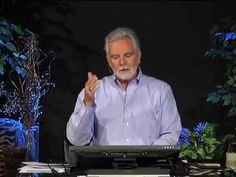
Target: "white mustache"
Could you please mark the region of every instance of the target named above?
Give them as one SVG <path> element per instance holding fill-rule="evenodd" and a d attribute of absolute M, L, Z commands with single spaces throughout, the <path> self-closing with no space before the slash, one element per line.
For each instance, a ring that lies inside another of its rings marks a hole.
<path fill-rule="evenodd" d="M 122 67 L 121 68 L 120 66 L 119 71 L 130 69 L 128 67 L 124 66 Z"/>

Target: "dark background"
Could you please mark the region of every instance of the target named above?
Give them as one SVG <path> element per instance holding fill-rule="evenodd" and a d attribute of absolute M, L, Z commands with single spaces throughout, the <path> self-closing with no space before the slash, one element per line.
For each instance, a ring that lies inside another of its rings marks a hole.
<path fill-rule="evenodd" d="M 236 2 L 230 1 L 223 1 L 219 2 L 209 1 L 192 1 L 188 2 L 182 1 L 143 1 L 131 2 L 115 1 L 111 2 L 95 1 L 48 1 L 44 3 L 39 1 L 2 1 L 0 3 L 0 15 L 5 18 L 16 24 L 21 25 L 40 35 L 39 41 L 41 48 L 45 51 L 53 50 L 56 54 L 56 59 L 52 65 L 52 80 L 57 85 L 49 94 L 42 99 L 43 113 L 40 119 L 40 161 L 59 161 L 63 160 L 63 141 L 65 137 L 65 130 L 66 124 L 73 110 L 78 93 L 83 87 L 86 77 L 88 71 L 92 71 L 101 78 L 109 73 L 106 63 L 105 54 L 103 50 L 104 40 L 105 35 L 114 28 L 120 26 L 125 26 L 133 28 L 137 33 L 140 38 L 142 54 L 141 66 L 144 73 L 155 77 L 165 81 L 170 84 L 173 90 L 182 120 L 183 127 L 193 127 L 198 121 L 207 121 L 213 123 L 221 123 L 217 131 L 218 136 L 232 132 L 236 122 L 236 118 L 229 118 L 225 116 L 227 109 L 219 105 L 213 105 L 205 101 L 207 93 L 213 90 L 215 85 L 221 83 L 224 71 L 224 62 L 219 60 L 207 59 L 203 54 L 209 49 L 211 44 L 209 32 L 214 24 L 219 24 L 222 19 L 228 16 L 232 16 L 236 20 L 235 12 Z"/>

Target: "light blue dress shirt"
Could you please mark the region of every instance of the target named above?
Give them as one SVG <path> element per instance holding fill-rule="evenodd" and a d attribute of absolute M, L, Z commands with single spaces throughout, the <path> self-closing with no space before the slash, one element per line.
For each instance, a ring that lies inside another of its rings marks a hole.
<path fill-rule="evenodd" d="M 86 107 L 83 102 L 84 96 L 84 89 L 79 93 L 74 110 L 67 124 L 67 130 L 66 128 L 67 137 L 72 144 L 77 145 L 84 145 L 88 144 L 93 145 L 173 145 L 177 143 L 182 128 L 180 118 L 172 91 L 169 85 L 166 83 L 153 77 L 142 74 L 141 69 L 140 69 L 137 78 L 129 83 L 126 91 L 122 89 L 119 82 L 114 75 L 106 77 L 101 80 L 99 89 L 95 93 L 95 106 L 91 107 Z"/>

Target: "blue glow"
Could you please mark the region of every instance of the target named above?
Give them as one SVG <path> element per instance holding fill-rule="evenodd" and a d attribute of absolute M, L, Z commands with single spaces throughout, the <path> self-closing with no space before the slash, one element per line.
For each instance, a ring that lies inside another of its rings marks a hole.
<path fill-rule="evenodd" d="M 225 40 L 235 40 L 236 38 L 236 33 L 232 33 L 234 32 L 230 33 L 226 33 L 225 36 Z"/>
<path fill-rule="evenodd" d="M 188 136 L 189 130 L 188 128 L 183 128 L 181 132 L 180 137 L 178 144 L 180 144 L 185 143 L 189 145 L 190 143 Z"/>
<path fill-rule="evenodd" d="M 194 127 L 194 132 L 199 134 L 203 132 L 205 128 L 208 124 L 207 122 L 199 122 L 195 128 Z"/>
<path fill-rule="evenodd" d="M 220 36 L 224 34 L 219 32 L 214 34 L 216 35 L 214 36 Z"/>

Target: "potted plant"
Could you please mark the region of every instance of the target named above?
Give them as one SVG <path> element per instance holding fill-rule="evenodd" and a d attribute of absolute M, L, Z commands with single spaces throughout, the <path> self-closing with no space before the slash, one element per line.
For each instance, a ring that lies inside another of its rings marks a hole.
<path fill-rule="evenodd" d="M 236 116 L 236 23 L 231 16 L 223 19 L 219 25 L 214 25 L 210 32 L 211 38 L 211 48 L 205 52 L 205 56 L 212 59 L 218 60 L 222 60 L 225 65 L 225 71 L 223 75 L 223 78 L 219 81 L 220 83 L 216 85 L 214 90 L 208 93 L 206 101 L 207 101 L 213 104 L 220 103 L 226 108 L 227 112 L 227 116 L 235 118 Z M 220 155 L 223 156 L 224 163 L 226 160 L 226 153 L 229 152 L 229 147 L 232 142 L 236 144 L 236 137 L 235 133 L 236 127 L 228 134 L 224 135 L 224 136 L 221 140 L 219 147 L 220 151 Z M 231 124 L 232 126 L 231 119 L 227 126 Z"/>
<path fill-rule="evenodd" d="M 209 122 L 199 122 L 192 130 L 188 128 L 183 128 L 180 137 L 178 144 L 179 144 L 181 149 L 179 157 L 183 159 L 190 160 L 211 160 L 216 158 L 216 154 L 219 142 L 216 138 L 215 133 L 215 129 L 216 125 L 208 123 Z"/>
<path fill-rule="evenodd" d="M 230 17 L 223 19 L 221 25 L 214 25 L 210 33 L 211 34 L 212 44 L 211 48 L 207 51 L 206 50 L 205 56 L 216 60 L 224 60 L 226 65 L 224 74 L 221 83 L 216 85 L 214 90 L 209 93 L 207 97 L 207 101 L 213 103 L 213 104 L 217 103 L 221 103 L 223 106 L 227 106 L 228 108 L 228 112 L 227 116 L 230 117 L 235 117 L 236 115 L 236 59 L 236 22 Z"/>
<path fill-rule="evenodd" d="M 49 56 L 39 48 L 37 35 L 26 29 L 7 22 L 5 19 L 0 19 L 0 74 L 5 75 L 5 82 L 1 82 L 0 87 L 0 97 L 2 97 L 6 100 L 0 109 L 0 112 L 5 115 L 18 117 L 19 122 L 21 122 L 23 126 L 23 130 L 25 133 L 25 146 L 27 149 L 27 153 L 26 160 L 33 160 L 38 161 L 38 120 L 42 114 L 40 100 L 49 90 L 50 88 L 56 85 L 50 81 L 51 77 L 50 65 L 54 58 L 54 55 L 48 64 L 48 70 L 42 72 L 40 68 L 42 62 L 46 60 Z"/>

